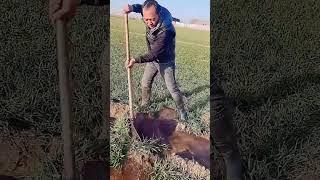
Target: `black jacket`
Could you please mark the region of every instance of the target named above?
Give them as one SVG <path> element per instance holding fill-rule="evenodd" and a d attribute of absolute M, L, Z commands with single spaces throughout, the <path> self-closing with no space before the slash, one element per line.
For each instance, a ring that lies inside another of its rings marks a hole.
<path fill-rule="evenodd" d="M 172 17 L 170 12 L 164 7 L 160 6 L 160 10 L 159 15 L 160 15 L 160 19 L 156 27 L 152 29 L 146 26 L 146 38 L 148 49 L 148 53 L 139 56 L 134 58 L 137 63 L 142 63 L 155 61 L 159 63 L 166 63 L 175 61 L 175 40 L 176 34 L 175 29 L 172 23 Z M 140 13 L 142 14 L 142 6 L 139 4 L 133 4 L 133 12 Z"/>
<path fill-rule="evenodd" d="M 80 5 L 89 5 L 98 6 L 109 5 L 110 3 L 110 1 L 106 0 L 80 0 Z"/>

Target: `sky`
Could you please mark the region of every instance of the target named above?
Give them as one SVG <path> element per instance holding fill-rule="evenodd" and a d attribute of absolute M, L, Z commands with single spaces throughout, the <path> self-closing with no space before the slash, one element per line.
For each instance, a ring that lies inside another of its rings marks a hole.
<path fill-rule="evenodd" d="M 191 19 L 198 19 L 206 21 L 210 21 L 210 0 L 199 0 L 195 1 L 187 0 L 157 0 L 157 1 L 160 5 L 165 7 L 171 12 L 172 16 L 179 19 L 183 22 L 189 23 Z M 117 14 L 121 13 L 123 5 L 128 4 L 141 4 L 146 0 L 110 0 L 111 4 L 110 13 L 113 14 Z"/>

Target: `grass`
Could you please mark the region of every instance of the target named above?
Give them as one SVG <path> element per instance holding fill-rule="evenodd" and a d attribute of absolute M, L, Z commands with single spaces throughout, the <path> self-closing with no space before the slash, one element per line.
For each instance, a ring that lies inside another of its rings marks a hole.
<path fill-rule="evenodd" d="M 238 129 L 240 137 L 240 146 L 246 172 L 246 179 L 294 179 L 308 175 L 320 175 L 319 156 L 319 132 L 320 128 L 319 117 L 320 102 L 319 67 L 320 54 L 318 50 L 320 37 L 316 30 L 320 27 L 318 12 L 320 5 L 318 1 L 301 1 L 293 3 L 289 1 L 231 1 L 212 3 L 213 13 L 213 31 L 212 35 L 213 41 L 212 53 L 218 67 L 217 74 L 222 79 L 227 94 L 235 99 L 235 123 Z M 213 175 L 221 177 L 222 172 L 217 172 Z"/>
<path fill-rule="evenodd" d="M 110 152 L 110 166 L 116 168 L 117 168 L 121 167 L 123 162 L 126 158 L 127 156 L 127 152 L 129 151 L 131 143 L 131 138 L 129 134 L 129 124 L 124 118 L 122 119 L 118 119 L 114 126 L 111 130 Z"/>

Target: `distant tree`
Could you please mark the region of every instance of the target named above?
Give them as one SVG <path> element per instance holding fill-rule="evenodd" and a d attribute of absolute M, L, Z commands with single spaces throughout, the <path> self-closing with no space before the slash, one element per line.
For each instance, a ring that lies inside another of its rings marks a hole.
<path fill-rule="evenodd" d="M 190 22 L 192 24 L 197 24 L 201 21 L 198 19 L 191 19 Z"/>

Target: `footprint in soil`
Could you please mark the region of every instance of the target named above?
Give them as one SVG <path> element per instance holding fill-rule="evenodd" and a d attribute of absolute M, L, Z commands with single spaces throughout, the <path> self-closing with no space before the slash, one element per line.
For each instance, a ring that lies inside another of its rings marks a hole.
<path fill-rule="evenodd" d="M 192 160 L 193 159 L 205 167 L 209 169 L 210 167 L 210 141 L 204 138 L 200 137 L 180 131 L 176 131 L 177 124 L 178 124 L 176 120 L 174 120 L 176 117 L 176 113 L 173 109 L 165 108 L 156 113 L 137 113 L 134 121 L 134 125 L 140 137 L 140 138 L 155 139 L 160 139 L 160 142 L 168 145 L 169 149 L 168 154 L 175 154 L 183 158 Z"/>

